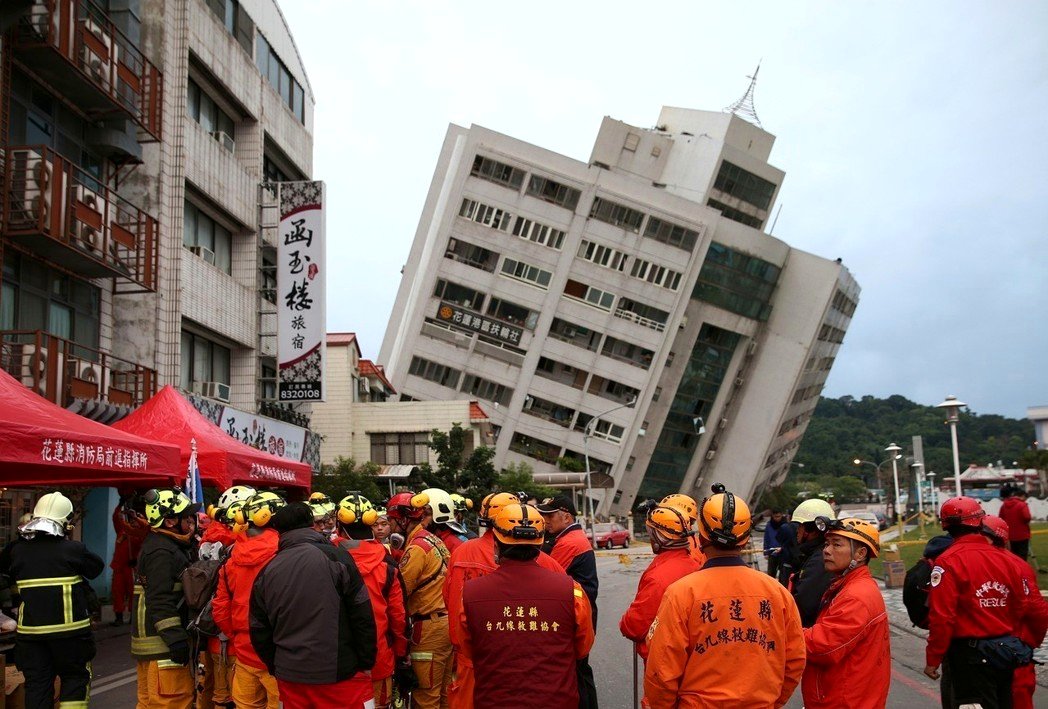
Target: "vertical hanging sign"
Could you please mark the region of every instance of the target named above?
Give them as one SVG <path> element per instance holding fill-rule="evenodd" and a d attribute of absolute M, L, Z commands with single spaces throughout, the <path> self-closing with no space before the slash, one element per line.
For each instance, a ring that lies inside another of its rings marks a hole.
<path fill-rule="evenodd" d="M 278 299 L 278 397 L 280 401 L 320 401 L 324 399 L 323 380 L 326 324 L 325 309 L 326 278 L 324 200 L 324 183 L 319 182 L 286 182 L 280 184 L 280 223 L 278 235 L 277 291 Z"/>

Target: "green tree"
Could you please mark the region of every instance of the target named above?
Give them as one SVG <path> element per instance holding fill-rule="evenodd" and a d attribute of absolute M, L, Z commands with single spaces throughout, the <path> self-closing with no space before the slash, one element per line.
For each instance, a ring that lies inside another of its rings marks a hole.
<path fill-rule="evenodd" d="M 358 466 L 352 458 L 338 457 L 333 465 L 324 465 L 320 474 L 313 477 L 313 491 L 324 493 L 337 502 L 354 490 L 360 493 L 377 505 L 386 498 L 375 477 L 379 471 L 379 466 L 369 461 Z"/>
<path fill-rule="evenodd" d="M 431 432 L 429 447 L 437 454 L 437 465 L 434 469 L 428 462 L 417 466 L 410 479 L 418 485 L 440 488 L 449 492 L 457 492 L 477 502 L 494 489 L 499 475 L 491 462 L 495 453 L 494 448 L 483 446 L 474 448 L 467 454 L 467 443 L 472 440 L 473 433 L 471 429 L 465 429 L 458 423 L 454 423 L 452 429 L 446 432 L 435 429 Z"/>
<path fill-rule="evenodd" d="M 556 489 L 535 483 L 533 476 L 533 468 L 523 460 L 516 463 L 511 463 L 502 470 L 498 479 L 498 490 L 509 492 L 523 492 L 539 500 L 554 496 Z"/>

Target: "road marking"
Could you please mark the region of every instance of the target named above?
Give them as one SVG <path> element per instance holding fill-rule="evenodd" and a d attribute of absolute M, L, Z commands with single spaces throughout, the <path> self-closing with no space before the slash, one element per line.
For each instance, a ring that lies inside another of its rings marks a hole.
<path fill-rule="evenodd" d="M 892 668 L 892 676 L 894 680 L 900 681 L 907 686 L 928 698 L 938 702 L 941 698 L 939 693 L 934 692 L 921 683 L 905 675 L 895 668 Z"/>
<path fill-rule="evenodd" d="M 132 669 L 123 671 L 106 676 L 97 684 L 92 683 L 90 690 L 90 695 L 96 695 L 104 693 L 135 681 L 137 681 L 137 667 Z"/>

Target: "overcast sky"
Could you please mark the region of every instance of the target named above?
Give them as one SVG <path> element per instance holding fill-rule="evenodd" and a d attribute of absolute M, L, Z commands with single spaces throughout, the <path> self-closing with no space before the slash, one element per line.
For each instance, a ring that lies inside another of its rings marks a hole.
<path fill-rule="evenodd" d="M 758 61 L 762 61 L 754 104 L 764 127 L 777 138 L 770 162 L 786 172 L 775 235 L 794 247 L 832 259 L 840 256 L 862 286 L 861 300 L 823 395 L 901 395 L 928 405 L 954 393 L 975 411 L 1024 418 L 1027 406 L 1048 404 L 1048 142 L 1048 2 L 719 2 L 534 2 L 510 4 L 319 0 L 281 2 L 317 97 L 313 175 L 328 184 L 328 331 L 356 331 L 365 357 L 376 358 L 447 125 L 478 124 L 586 162 L 603 115 L 652 127 L 663 104 L 718 111 L 741 96 Z"/>

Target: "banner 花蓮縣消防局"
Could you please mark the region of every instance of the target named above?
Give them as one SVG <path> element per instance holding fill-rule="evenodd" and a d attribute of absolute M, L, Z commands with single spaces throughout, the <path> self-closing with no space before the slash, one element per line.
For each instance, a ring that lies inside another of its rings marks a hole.
<path fill-rule="evenodd" d="M 323 381 L 326 325 L 325 309 L 326 277 L 324 201 L 324 183 L 318 182 L 280 182 L 280 217 L 277 257 L 278 361 L 278 397 L 280 401 L 322 401 L 324 397 Z"/>

